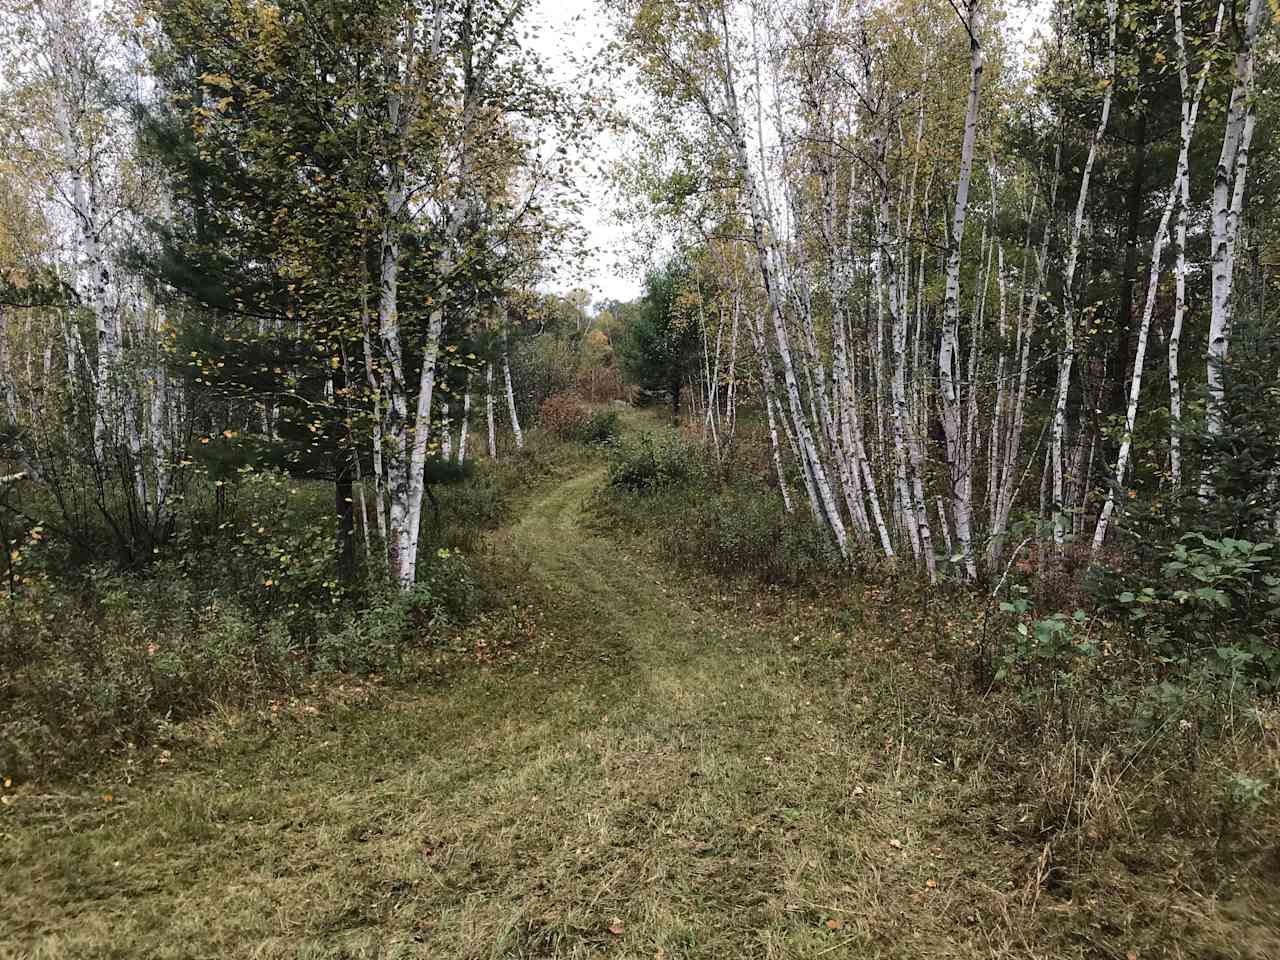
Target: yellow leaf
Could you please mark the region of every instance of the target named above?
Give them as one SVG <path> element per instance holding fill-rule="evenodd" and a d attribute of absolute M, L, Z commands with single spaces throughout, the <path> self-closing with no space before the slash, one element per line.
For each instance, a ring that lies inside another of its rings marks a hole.
<path fill-rule="evenodd" d="M 200 76 L 201 82 L 208 86 L 217 86 L 230 91 L 233 87 L 233 82 L 230 77 L 224 74 L 217 74 L 205 73 Z"/>

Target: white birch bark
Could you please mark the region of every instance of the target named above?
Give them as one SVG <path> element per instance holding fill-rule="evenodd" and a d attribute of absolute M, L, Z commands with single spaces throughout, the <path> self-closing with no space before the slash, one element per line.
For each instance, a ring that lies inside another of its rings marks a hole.
<path fill-rule="evenodd" d="M 1002 555 L 1002 545 L 1017 492 L 1016 478 L 1024 426 L 1030 363 L 1030 352 L 1042 298 L 1048 259 L 1051 219 L 1056 206 L 1061 170 L 1061 139 L 1055 146 L 1054 170 L 1051 180 L 1049 200 L 1046 209 L 1046 219 L 1035 264 L 1034 277 L 1028 297 L 1026 279 L 1026 257 L 1024 253 L 1024 275 L 1019 300 L 1018 347 L 1019 365 L 1018 382 L 1001 471 L 998 513 L 991 534 L 993 566 L 998 565 Z M 1034 218 L 1036 204 L 1034 194 L 1028 216 L 1028 243 L 1030 239 L 1030 223 Z"/>
<path fill-rule="evenodd" d="M 792 514 L 794 507 L 786 475 L 778 433 L 777 418 L 783 414 L 776 410 L 777 403 L 774 393 L 773 373 L 767 350 L 763 320 L 758 311 L 753 311 L 753 320 L 748 327 L 759 364 L 762 389 L 764 393 L 772 456 L 785 513 Z"/>
<path fill-rule="evenodd" d="M 493 363 L 489 361 L 486 365 L 486 404 L 488 451 L 490 459 L 497 459 L 495 419 L 495 398 L 493 390 Z"/>
<path fill-rule="evenodd" d="M 885 140 L 881 137 L 878 148 L 878 178 L 880 182 L 877 224 L 877 247 L 872 256 L 873 284 L 879 312 L 886 299 L 888 304 L 892 352 L 892 373 L 890 381 L 892 432 L 894 448 L 895 478 L 903 524 L 914 555 L 924 561 L 930 582 L 936 582 L 936 564 L 931 531 L 923 505 L 916 496 L 909 470 L 914 465 L 907 438 L 909 417 L 906 395 L 905 369 L 906 365 L 907 327 L 904 298 L 898 287 L 899 270 L 888 241 L 889 219 L 888 176 L 885 158 Z M 884 279 L 888 282 L 887 297 L 882 295 L 881 286 Z"/>
<path fill-rule="evenodd" d="M 76 228 L 76 243 L 78 254 L 77 287 L 81 288 L 82 302 L 89 308 L 97 333 L 96 358 L 92 373 L 95 450 L 100 465 L 105 462 L 107 442 L 117 425 L 118 413 L 113 402 L 118 392 L 114 374 L 119 352 L 119 329 L 109 301 L 114 272 L 104 249 L 96 172 L 83 139 L 80 119 L 92 108 L 82 99 L 91 79 L 86 76 L 80 48 L 85 39 L 77 37 L 76 12 L 71 4 L 54 0 L 38 7 L 51 47 L 49 59 L 55 96 L 54 118 L 68 184 L 67 194 Z"/>
<path fill-rule="evenodd" d="M 508 341 L 504 330 L 503 339 L 502 366 L 503 372 L 505 393 L 511 426 L 517 450 L 522 450 L 524 445 L 524 437 L 519 421 L 514 394 L 506 341 Z"/>
<path fill-rule="evenodd" d="M 1222 432 L 1222 406 L 1225 398 L 1222 372 L 1229 350 L 1234 284 L 1234 249 L 1239 231 L 1239 213 L 1242 202 L 1254 116 L 1252 97 L 1254 82 L 1255 46 L 1264 5 L 1262 0 L 1249 0 L 1242 23 L 1239 41 L 1234 58 L 1234 80 L 1229 102 L 1222 145 L 1215 172 L 1211 226 L 1211 311 L 1207 365 L 1208 402 L 1206 412 L 1206 429 L 1211 436 Z M 1212 491 L 1207 469 L 1201 488 L 1202 498 Z"/>
<path fill-rule="evenodd" d="M 457 453 L 457 461 L 460 466 L 465 460 L 470 418 L 470 411 L 472 400 L 471 384 L 472 380 L 472 372 L 468 369 L 464 394 L 462 419 L 459 431 L 459 439 Z"/>
<path fill-rule="evenodd" d="M 1117 0 L 1108 0 L 1107 11 L 1109 28 L 1108 55 L 1108 70 L 1100 120 L 1091 142 L 1082 174 L 1063 279 L 1063 302 L 1064 346 L 1059 362 L 1050 452 L 1053 475 L 1052 500 L 1055 544 L 1060 550 L 1065 543 L 1064 510 L 1064 449 L 1066 429 L 1066 410 L 1075 350 L 1074 278 L 1080 251 L 1080 241 L 1090 180 L 1098 149 L 1108 125 L 1115 82 L 1117 14 Z"/>
<path fill-rule="evenodd" d="M 400 232 L 404 218 L 405 196 L 403 172 L 393 159 L 384 196 L 385 207 L 380 260 L 379 330 L 383 382 L 382 391 L 386 398 L 385 437 L 387 489 L 389 499 L 387 544 L 390 576 L 404 590 L 412 586 L 416 559 L 416 544 L 411 539 L 411 516 L 410 512 L 411 474 L 407 431 L 408 423 L 407 397 L 398 312 L 398 279 L 400 259 Z M 398 120 L 398 94 L 393 91 L 388 96 L 394 126 Z"/>
<path fill-rule="evenodd" d="M 842 555 L 847 557 L 849 553 L 847 534 L 811 430 L 800 395 L 774 262 L 773 239 L 777 234 L 768 220 L 748 159 L 732 64 L 731 40 L 726 11 L 720 10 L 720 31 L 722 42 L 723 71 L 720 76 L 724 105 L 724 112 L 716 111 L 707 100 L 703 105 L 713 123 L 722 121 L 728 128 L 728 137 L 750 211 L 753 245 L 766 295 L 790 410 L 792 427 L 801 456 L 805 475 L 812 483 L 812 496 Z"/>
<path fill-rule="evenodd" d="M 1114 471 L 1112 483 L 1095 529 L 1091 549 L 1092 554 L 1096 555 L 1104 542 L 1110 519 L 1115 509 L 1117 487 L 1123 486 L 1127 472 L 1140 396 L 1146 348 L 1157 295 L 1163 251 L 1169 236 L 1169 224 L 1175 206 L 1186 193 L 1185 182 L 1189 176 L 1189 153 L 1207 73 L 1203 71 L 1189 101 L 1184 100 L 1180 129 L 1180 146 L 1173 183 L 1168 191 L 1153 242 L 1147 290 L 1137 341 L 1123 436 Z M 1185 47 L 1182 37 L 1181 0 L 1175 0 L 1175 28 L 1181 49 Z M 1223 6 L 1219 5 L 1215 36 L 1222 25 Z M 1170 367 L 1171 382 L 1176 382 L 1175 367 Z"/>
<path fill-rule="evenodd" d="M 784 510 L 787 514 L 793 513 L 794 509 L 784 469 L 778 437 L 772 391 L 767 391 L 766 396 L 766 405 L 767 419 L 771 444 L 771 450 L 780 492 L 783 500 Z"/>
<path fill-rule="evenodd" d="M 9 311 L 0 304 L 0 412 L 10 421 L 16 423 L 19 417 L 16 384 L 17 379 L 11 358 L 9 323 Z"/>
<path fill-rule="evenodd" d="M 959 360 L 960 266 L 978 120 L 978 107 L 984 58 L 979 38 L 981 31 L 981 0 L 969 0 L 966 26 L 970 39 L 970 80 L 956 196 L 949 235 L 944 300 L 944 318 L 938 362 L 943 423 L 950 474 L 957 549 L 961 565 L 968 580 L 976 579 L 977 567 L 971 544 L 971 508 L 968 492 L 970 471 L 962 435 L 962 391 L 957 379 Z"/>
<path fill-rule="evenodd" d="M 372 341 L 367 291 L 362 286 L 361 301 L 362 340 L 366 381 L 372 401 L 371 452 L 374 475 L 374 511 L 379 536 L 383 547 L 384 561 L 388 561 L 390 546 L 387 527 L 387 505 L 383 449 L 383 436 L 384 414 L 382 398 L 382 387 L 376 367 Z"/>
<path fill-rule="evenodd" d="M 452 426 L 450 416 L 450 405 L 448 401 L 443 401 L 441 407 L 441 457 L 448 462 L 452 462 L 454 449 L 452 437 Z"/>

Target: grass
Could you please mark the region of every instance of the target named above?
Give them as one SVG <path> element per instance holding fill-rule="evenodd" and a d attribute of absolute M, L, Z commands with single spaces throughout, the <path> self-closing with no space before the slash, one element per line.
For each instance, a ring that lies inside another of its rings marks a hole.
<path fill-rule="evenodd" d="M 0 957 L 524 958 L 1107 957 L 1280 957 L 1275 891 L 1280 858 L 1253 843 L 1205 856 L 1201 836 L 1155 843 L 1133 832 L 1125 758 L 1090 769 L 1095 753 L 1074 760 L 1057 742 L 1022 745 L 1013 715 L 968 709 L 935 639 L 946 632 L 946 608 L 912 606 L 877 588 L 860 597 L 860 617 L 781 590 L 734 590 L 662 567 L 631 541 L 618 542 L 583 525 L 582 506 L 604 475 L 590 460 L 570 475 L 545 480 L 527 496 L 518 520 L 488 539 L 485 569 L 508 582 L 512 613 L 460 638 L 452 666 L 413 688 L 347 683 L 252 714 L 229 713 L 184 729 L 164 751 L 126 759 L 90 791 L 28 787 L 7 791 L 0 812 Z M 1071 835 L 1042 828 L 1064 806 L 1079 822 Z M 1050 802 L 1064 783 L 1072 796 Z"/>

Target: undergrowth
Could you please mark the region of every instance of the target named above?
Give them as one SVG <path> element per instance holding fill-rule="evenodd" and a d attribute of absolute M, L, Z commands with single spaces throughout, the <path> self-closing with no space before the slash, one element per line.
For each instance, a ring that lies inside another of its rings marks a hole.
<path fill-rule="evenodd" d="M 903 688 L 880 706 L 899 726 L 885 735 L 886 750 L 909 751 L 961 783 L 966 822 L 988 816 L 985 826 L 1027 850 L 1028 862 L 1016 903 L 1030 912 L 1052 903 L 1094 903 L 1118 882 L 1108 875 L 1115 866 L 1216 897 L 1247 876 L 1274 878 L 1280 871 L 1280 716 L 1273 691 L 1278 589 L 1269 546 L 1189 535 L 1150 565 L 1094 569 L 1081 597 L 1088 609 L 1056 609 L 1030 576 L 1002 581 L 999 598 L 954 584 L 929 587 L 914 576 L 879 564 L 842 561 L 818 526 L 784 514 L 761 461 L 716 463 L 706 448 L 672 434 L 621 445 L 612 453 L 609 482 L 592 500 L 593 521 L 664 563 L 716 579 L 739 609 L 760 608 L 763 585 L 781 586 L 784 607 L 804 603 L 806 632 L 829 630 L 847 638 L 849 671 L 913 665 Z"/>
<path fill-rule="evenodd" d="M 781 512 L 778 491 L 762 487 L 747 465 L 738 461 L 718 462 L 699 444 L 677 433 L 642 433 L 610 447 L 608 482 L 594 497 L 592 509 L 597 527 L 647 542 L 664 560 L 729 579 L 748 579 L 806 589 L 846 571 L 838 553 L 818 524 Z"/>
<path fill-rule="evenodd" d="M 450 474 L 449 481 L 434 485 L 424 521 L 417 585 L 407 594 L 389 587 L 363 562 L 356 580 L 340 583 L 334 570 L 332 487 L 268 473 L 249 474 L 228 491 L 195 489 L 172 547 L 143 568 L 75 564 L 56 535 L 33 525 L 15 561 L 15 589 L 7 592 L 0 614 L 0 777 L 53 781 L 91 773 L 116 753 L 148 746 L 176 725 L 214 710 L 235 709 L 301 693 L 319 677 L 341 675 L 416 676 L 423 657 L 455 637 L 457 629 L 507 602 L 490 584 L 482 548 L 484 534 L 509 521 L 515 499 L 573 460 L 562 444 L 535 431 L 523 451 Z M 366 546 L 369 554 L 384 549 L 376 538 Z"/>

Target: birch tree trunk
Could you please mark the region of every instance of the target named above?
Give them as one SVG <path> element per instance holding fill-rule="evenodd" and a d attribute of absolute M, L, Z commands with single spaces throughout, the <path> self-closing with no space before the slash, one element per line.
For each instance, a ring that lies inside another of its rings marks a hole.
<path fill-rule="evenodd" d="M 1059 362 L 1050 453 L 1053 475 L 1052 500 L 1055 544 L 1059 550 L 1065 545 L 1064 508 L 1064 453 L 1067 401 L 1075 352 L 1074 279 L 1080 251 L 1080 241 L 1090 180 L 1098 149 L 1108 125 L 1115 82 L 1117 15 L 1117 0 L 1108 0 L 1107 9 L 1109 37 L 1108 46 L 1108 72 L 1099 123 L 1091 142 L 1082 175 L 1063 280 L 1064 348 Z"/>
<path fill-rule="evenodd" d="M 390 577 L 404 589 L 412 587 L 415 570 L 416 546 L 411 540 L 411 516 L 410 511 L 411 475 L 407 432 L 408 424 L 407 398 L 398 313 L 398 280 L 400 257 L 400 234 L 405 205 L 403 173 L 398 162 L 392 160 L 384 200 L 385 205 L 380 260 L 379 335 L 382 361 L 383 389 L 387 404 L 385 422 L 386 471 L 389 505 L 387 545 Z M 393 127 L 398 126 L 399 112 L 398 94 L 393 91 L 388 95 L 389 109 Z"/>
<path fill-rule="evenodd" d="M 1249 0 L 1241 26 L 1239 42 L 1234 58 L 1234 80 L 1228 107 L 1223 141 L 1215 172 L 1211 226 L 1211 277 L 1212 291 L 1207 370 L 1208 400 L 1206 414 L 1206 429 L 1213 437 L 1222 433 L 1222 407 L 1225 399 L 1222 367 L 1228 356 L 1234 292 L 1234 250 L 1239 232 L 1239 217 L 1247 172 L 1249 147 L 1254 125 L 1252 97 L 1254 82 L 1255 45 L 1264 6 L 1262 0 Z M 1211 471 L 1207 469 L 1201 485 L 1201 496 L 1206 497 L 1212 492 Z"/>
<path fill-rule="evenodd" d="M 1175 205 L 1187 195 L 1186 181 L 1189 177 L 1189 151 L 1196 124 L 1201 97 L 1207 75 L 1204 70 L 1189 101 L 1185 93 L 1180 126 L 1180 148 L 1176 164 L 1175 179 L 1168 192 L 1153 242 L 1147 292 L 1137 340 L 1124 432 L 1115 467 L 1113 481 L 1096 526 L 1091 548 L 1092 554 L 1096 556 L 1104 541 L 1110 519 L 1115 508 L 1117 487 L 1123 487 L 1127 471 L 1139 402 L 1147 341 L 1157 295 L 1161 260 L 1169 234 L 1169 224 Z M 1181 0 L 1175 0 L 1175 28 L 1181 57 L 1185 50 L 1181 17 Z M 1220 3 L 1215 31 L 1215 40 L 1222 23 L 1223 7 Z M 1176 366 L 1170 365 L 1171 384 L 1177 384 Z M 1176 347 L 1171 347 L 1171 360 L 1176 360 Z M 1174 324 L 1180 328 L 1181 317 L 1177 317 Z"/>
<path fill-rule="evenodd" d="M 519 421 L 512 383 L 507 345 L 507 336 L 504 328 L 503 337 L 503 344 L 502 363 L 505 392 L 511 425 L 517 450 L 522 450 L 524 445 L 524 437 Z"/>
<path fill-rule="evenodd" d="M 462 418 L 459 433 L 459 440 L 457 454 L 457 461 L 460 466 L 465 462 L 466 450 L 469 429 L 470 411 L 472 399 L 471 383 L 472 379 L 472 372 L 468 369 L 464 394 Z"/>
<path fill-rule="evenodd" d="M 446 401 L 441 404 L 441 457 L 448 462 L 452 462 L 454 449 L 452 438 L 452 428 L 450 416 L 450 404 Z"/>
<path fill-rule="evenodd" d="M 495 399 L 493 389 L 493 364 L 490 360 L 486 365 L 486 402 L 488 437 L 488 452 L 491 459 L 497 459 L 495 420 Z"/>
<path fill-rule="evenodd" d="M 938 360 L 943 423 L 950 474 L 957 549 L 967 579 L 976 579 L 977 569 L 971 541 L 971 507 L 969 493 L 969 466 L 962 435 L 962 398 L 957 376 L 959 361 L 960 272 L 962 248 L 978 121 L 978 106 L 983 68 L 983 53 L 979 38 L 981 30 L 981 0 L 969 0 L 966 26 L 970 39 L 970 79 L 955 203 L 949 236 L 945 286 L 943 327 Z"/>
<path fill-rule="evenodd" d="M 1055 147 L 1054 170 L 1051 182 L 1046 221 L 1043 229 L 1029 298 L 1027 294 L 1024 257 L 1024 278 L 1019 302 L 1018 339 L 1019 370 L 1017 387 L 1001 471 L 997 517 L 992 527 L 993 566 L 1000 562 L 1003 536 L 1007 531 L 1017 488 L 1015 483 L 1025 421 L 1025 411 L 1030 363 L 1030 350 L 1035 331 L 1047 267 L 1052 212 L 1055 210 L 1061 171 L 1061 137 Z M 1030 221 L 1035 217 L 1034 195 L 1028 217 L 1028 244 L 1030 240 Z"/>
<path fill-rule="evenodd" d="M 766 295 L 779 355 L 795 437 L 806 475 L 812 483 L 811 497 L 834 538 L 842 556 L 847 557 L 849 553 L 847 534 L 822 462 L 817 450 L 800 395 L 782 304 L 778 280 L 773 265 L 775 260 L 771 238 L 777 235 L 767 219 L 748 158 L 732 63 L 731 42 L 726 13 L 722 7 L 720 11 L 720 30 L 722 42 L 723 71 L 720 77 L 725 108 L 721 117 L 708 102 L 704 104 L 712 122 L 723 121 L 728 127 L 729 146 L 733 153 L 750 211 L 752 242 Z"/>
<path fill-rule="evenodd" d="M 83 140 L 80 118 L 91 110 L 82 97 L 90 82 L 80 48 L 84 38 L 77 37 L 74 6 L 64 2 L 44 3 L 38 8 L 51 44 L 50 62 L 55 99 L 54 118 L 68 184 L 67 193 L 76 230 L 76 243 L 84 269 L 76 281 L 94 321 L 97 334 L 95 367 L 90 370 L 93 394 L 95 452 L 100 466 L 106 464 L 106 446 L 119 421 L 114 399 L 118 391 L 114 374 L 119 352 L 119 327 L 110 303 L 113 269 L 104 250 L 98 202 L 97 174 Z"/>

